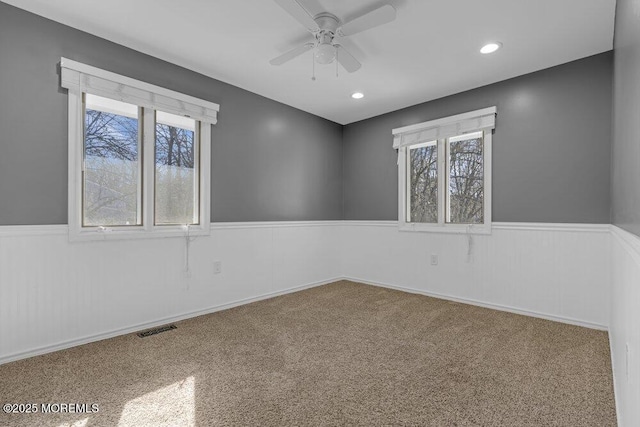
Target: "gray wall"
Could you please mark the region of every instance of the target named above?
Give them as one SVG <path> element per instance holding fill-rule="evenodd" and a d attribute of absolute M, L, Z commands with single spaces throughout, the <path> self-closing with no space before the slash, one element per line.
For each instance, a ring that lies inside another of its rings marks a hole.
<path fill-rule="evenodd" d="M 602 54 L 418 105 L 348 125 L 344 128 L 344 217 L 348 220 L 397 220 L 397 154 L 392 148 L 391 129 L 495 105 L 498 111 L 493 142 L 493 222 L 610 223 L 610 158 L 612 53 Z M 629 119 L 637 131 L 638 114 L 633 120 Z M 636 168 L 634 178 L 640 178 L 640 168 Z M 640 209 L 635 209 L 635 221 L 639 219 Z M 638 82 L 636 76 L 636 110 Z M 635 152 L 638 152 L 636 132 Z M 640 195 L 636 185 L 635 194 Z M 640 199 L 636 197 L 636 208 Z"/>
<path fill-rule="evenodd" d="M 379 116 L 344 127 L 254 94 L 82 32 L 0 3 L 0 225 L 29 224 L 62 224 L 67 222 L 67 95 L 59 86 L 57 63 L 62 56 L 222 104 L 218 124 L 213 128 L 212 165 L 212 221 L 235 221 L 367 219 L 397 220 L 397 178 L 396 153 L 391 147 L 391 129 L 397 127 L 494 105 L 498 107 L 493 156 L 493 221 L 606 223 L 610 221 L 610 132 L 612 53 L 607 53 Z M 619 225 L 640 230 L 640 191 L 631 183 L 640 182 L 638 135 L 638 81 L 632 77 L 638 70 L 638 42 L 629 48 L 636 53 L 618 61 L 617 143 L 614 159 L 614 218 Z M 638 40 L 637 23 L 626 36 L 626 40 Z M 622 49 L 621 35 L 616 45 Z"/>
<path fill-rule="evenodd" d="M 613 107 L 614 115 L 612 161 L 612 223 L 640 236 L 640 10 L 637 1 L 625 0 L 618 0 L 616 10 L 616 24 L 614 42 L 614 72 Z"/>
<path fill-rule="evenodd" d="M 212 221 L 323 220 L 340 219 L 342 215 L 342 126 L 243 90 L 10 6 L 0 2 L 0 225 L 35 224 L 66 224 L 67 218 L 67 95 L 60 87 L 57 66 L 61 56 L 221 104 L 218 124 L 213 128 L 212 163 Z"/>

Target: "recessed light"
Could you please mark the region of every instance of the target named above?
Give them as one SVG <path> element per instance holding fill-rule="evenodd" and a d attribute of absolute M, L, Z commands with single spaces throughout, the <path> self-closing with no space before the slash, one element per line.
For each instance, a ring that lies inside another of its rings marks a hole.
<path fill-rule="evenodd" d="M 502 43 L 498 42 L 492 42 L 483 46 L 479 51 L 483 54 L 488 54 L 492 53 L 496 51 L 502 47 Z"/>
<path fill-rule="evenodd" d="M 360 99 L 364 97 L 364 94 L 360 92 L 356 92 L 352 94 L 351 97 L 355 99 Z"/>

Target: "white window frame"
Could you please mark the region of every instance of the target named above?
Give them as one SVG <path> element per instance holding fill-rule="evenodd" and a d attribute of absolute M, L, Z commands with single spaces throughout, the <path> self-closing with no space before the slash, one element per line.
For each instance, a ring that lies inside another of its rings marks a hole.
<path fill-rule="evenodd" d="M 184 236 L 188 232 L 189 236 L 210 235 L 211 128 L 217 121 L 218 104 L 203 100 L 61 57 L 61 87 L 68 89 L 68 217 L 69 237 L 70 241 Z M 142 225 L 117 227 L 83 226 L 82 222 L 84 137 L 84 92 L 133 104 L 143 108 L 143 113 L 140 117 L 142 129 L 142 151 L 140 156 L 142 169 Z M 155 147 L 155 110 L 189 117 L 197 121 L 196 134 L 199 134 L 199 201 L 198 224 L 186 225 L 154 225 Z"/>
<path fill-rule="evenodd" d="M 491 165 L 492 153 L 492 131 L 495 127 L 496 107 L 489 107 L 479 110 L 399 128 L 393 129 L 394 142 L 393 146 L 398 150 L 398 218 L 399 230 L 404 231 L 432 232 L 464 234 L 491 234 L 492 212 L 492 169 Z M 447 139 L 462 135 L 475 133 L 483 131 L 483 171 L 484 185 L 483 216 L 484 222 L 480 224 L 453 224 L 446 221 L 447 213 L 446 209 L 449 196 L 447 170 L 448 158 Z M 408 180 L 409 156 L 410 148 L 437 142 L 438 187 L 437 198 L 438 223 L 420 223 L 407 221 L 410 205 L 408 194 L 410 190 Z"/>

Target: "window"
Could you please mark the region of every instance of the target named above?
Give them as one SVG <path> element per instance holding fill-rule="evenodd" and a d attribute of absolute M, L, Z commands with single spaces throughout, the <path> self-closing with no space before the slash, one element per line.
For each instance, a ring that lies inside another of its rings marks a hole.
<path fill-rule="evenodd" d="M 394 148 L 398 149 L 399 181 L 399 224 L 401 229 L 407 230 L 453 232 L 464 233 L 468 232 L 489 233 L 491 226 L 491 148 L 492 130 L 495 126 L 495 107 L 485 109 L 393 130 L 394 138 Z"/>
<path fill-rule="evenodd" d="M 71 239 L 121 238 L 184 235 L 186 227 L 191 235 L 208 234 L 210 218 L 210 153 L 211 125 L 216 123 L 219 106 L 215 104 L 62 58 L 62 86 L 69 90 L 69 229 Z"/>
<path fill-rule="evenodd" d="M 83 226 L 120 226 L 141 224 L 141 165 L 139 160 L 141 151 L 139 110 L 137 106 L 93 95 L 85 94 L 84 134 L 84 152 L 82 220 Z"/>
<path fill-rule="evenodd" d="M 199 142 L 196 130 L 197 122 L 188 118 L 158 111 L 156 115 L 155 136 L 155 225 L 180 224 L 198 224 L 198 218 L 199 190 L 198 192 L 199 178 L 198 170 L 199 166 Z"/>

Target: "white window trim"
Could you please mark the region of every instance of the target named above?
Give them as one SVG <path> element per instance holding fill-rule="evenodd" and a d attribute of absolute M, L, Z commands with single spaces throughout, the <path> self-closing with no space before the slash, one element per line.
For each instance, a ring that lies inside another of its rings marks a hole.
<path fill-rule="evenodd" d="M 196 98 L 61 57 L 61 85 L 68 90 L 68 220 L 70 241 L 126 239 L 163 237 L 184 237 L 187 233 L 191 236 L 210 235 L 210 208 L 211 126 L 217 122 L 218 104 Z M 143 155 L 142 159 L 144 172 L 142 207 L 143 225 L 122 227 L 82 227 L 82 206 L 83 130 L 83 93 L 89 93 L 135 104 L 145 108 L 143 122 L 143 153 L 154 153 L 154 109 L 190 117 L 200 122 L 199 133 L 200 183 L 199 223 L 186 227 L 182 225 L 164 225 L 156 226 L 153 222 L 154 195 L 152 189 L 155 171 L 153 155 Z"/>
<path fill-rule="evenodd" d="M 492 131 L 495 127 L 496 106 L 483 109 L 392 130 L 394 138 L 393 147 L 398 149 L 398 226 L 400 231 L 432 232 L 462 234 L 491 234 L 492 212 Z M 484 132 L 483 149 L 484 183 L 483 224 L 452 224 L 446 222 L 446 200 L 448 193 L 446 189 L 447 182 L 445 171 L 447 159 L 446 144 L 440 142 L 447 138 L 480 131 Z M 408 157 L 410 147 L 438 140 L 438 223 L 416 223 L 407 221 L 407 215 L 409 208 L 407 175 Z"/>

